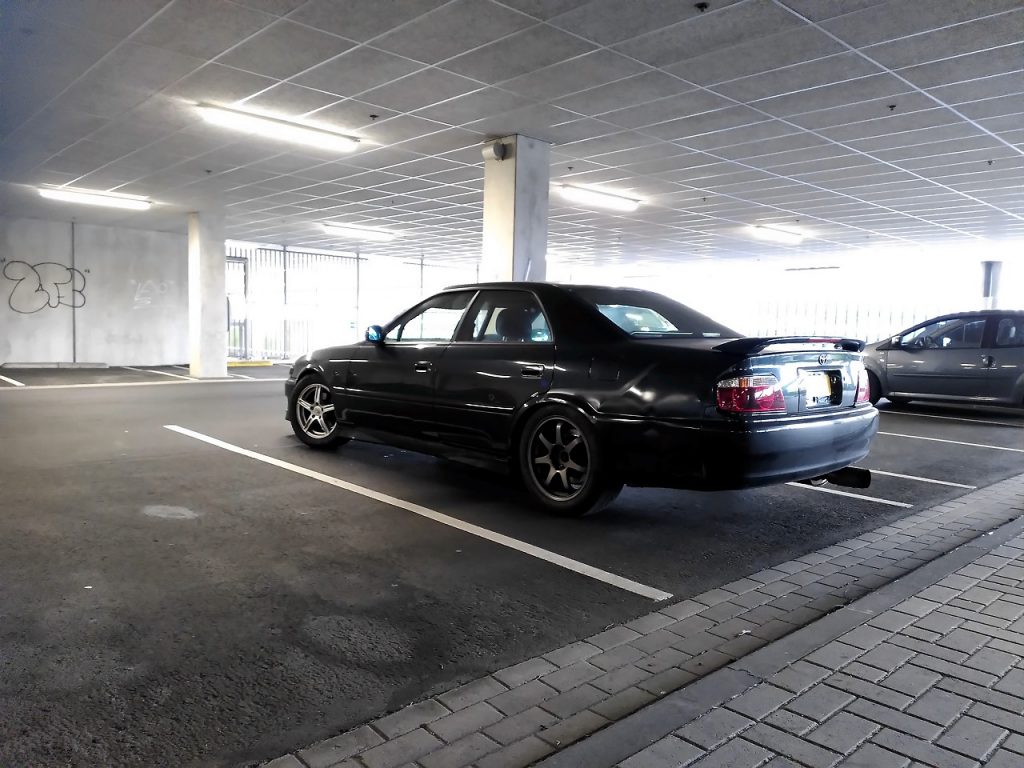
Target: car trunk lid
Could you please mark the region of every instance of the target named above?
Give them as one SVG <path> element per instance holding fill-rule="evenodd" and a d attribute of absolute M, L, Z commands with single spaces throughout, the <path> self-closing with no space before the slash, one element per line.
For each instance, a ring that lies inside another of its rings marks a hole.
<path fill-rule="evenodd" d="M 771 407 L 737 410 L 733 412 L 782 416 L 786 415 L 823 413 L 856 406 L 858 384 L 864 370 L 860 354 L 864 343 L 855 339 L 808 337 L 755 337 L 727 341 L 714 348 L 719 351 L 739 356 L 740 360 L 719 378 L 734 388 L 731 399 L 719 399 L 720 409 L 730 411 L 737 407 L 736 387 L 738 383 L 757 391 L 756 400 L 761 403 L 772 403 Z M 781 402 L 774 390 L 782 394 Z"/>

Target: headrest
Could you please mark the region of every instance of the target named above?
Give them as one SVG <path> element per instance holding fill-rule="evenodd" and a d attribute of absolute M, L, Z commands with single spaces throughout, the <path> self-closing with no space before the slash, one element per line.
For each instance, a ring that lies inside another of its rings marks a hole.
<path fill-rule="evenodd" d="M 496 330 L 503 340 L 526 341 L 530 339 L 533 316 L 533 312 L 525 306 L 512 306 L 502 310 L 496 319 Z"/>

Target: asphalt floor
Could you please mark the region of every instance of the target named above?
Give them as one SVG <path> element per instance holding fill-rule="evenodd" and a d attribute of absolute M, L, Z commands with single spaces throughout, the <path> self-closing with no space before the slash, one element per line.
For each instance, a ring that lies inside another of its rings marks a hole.
<path fill-rule="evenodd" d="M 421 455 L 354 442 L 333 453 L 317 453 L 296 442 L 284 418 L 283 367 L 230 369 L 251 378 L 199 384 L 150 371 L 0 370 L 24 388 L 0 380 L 0 658 L 0 765 L 248 765 L 303 746 L 423 697 L 652 610 L 652 599 L 466 529 L 469 525 L 683 599 L 1018 473 L 1024 458 L 1024 412 L 1002 410 L 882 405 L 882 431 L 863 467 L 922 479 L 876 474 L 871 488 L 849 496 L 790 486 L 716 494 L 629 488 L 604 513 L 580 520 L 555 519 L 533 509 L 512 481 Z M 451 518 L 447 523 L 399 507 L 379 493 Z M 165 380 L 168 386 L 118 386 Z"/>

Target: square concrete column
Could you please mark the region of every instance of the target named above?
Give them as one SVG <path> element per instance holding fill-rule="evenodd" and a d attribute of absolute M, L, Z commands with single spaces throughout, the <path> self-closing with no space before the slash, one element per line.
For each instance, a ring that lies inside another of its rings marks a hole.
<path fill-rule="evenodd" d="M 1002 262 L 998 261 L 982 261 L 983 275 L 983 309 L 992 309 L 999 308 L 999 291 Z"/>
<path fill-rule="evenodd" d="M 227 376 L 227 331 L 226 264 L 224 240 L 224 218 L 222 214 L 202 212 L 188 214 L 188 247 L 190 375 L 197 378 L 223 378 Z"/>
<path fill-rule="evenodd" d="M 514 135 L 498 140 L 484 149 L 485 165 L 483 252 L 480 271 L 481 281 L 545 280 L 550 176 L 550 144 L 521 135 Z"/>

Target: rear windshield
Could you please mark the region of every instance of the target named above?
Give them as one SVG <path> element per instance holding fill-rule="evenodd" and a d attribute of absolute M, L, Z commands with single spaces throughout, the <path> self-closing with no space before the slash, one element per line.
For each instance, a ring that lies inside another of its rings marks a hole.
<path fill-rule="evenodd" d="M 721 324 L 675 301 L 656 293 L 641 290 L 594 287 L 573 287 L 569 288 L 575 294 L 594 306 L 598 311 L 625 332 L 638 337 L 721 338 L 735 338 L 741 335 Z"/>

